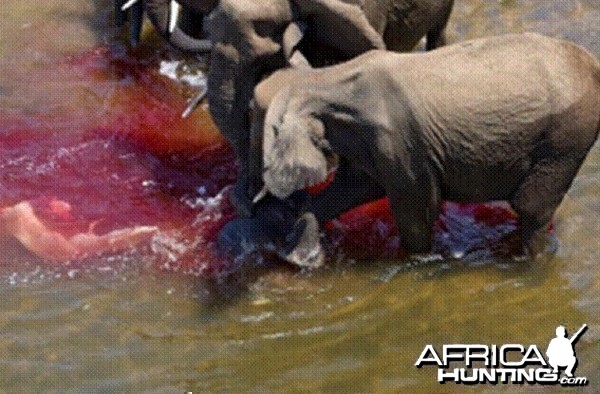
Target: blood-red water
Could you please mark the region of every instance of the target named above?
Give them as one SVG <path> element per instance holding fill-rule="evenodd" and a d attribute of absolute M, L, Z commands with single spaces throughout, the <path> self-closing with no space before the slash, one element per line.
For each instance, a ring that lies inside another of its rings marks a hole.
<path fill-rule="evenodd" d="M 94 230 L 99 234 L 120 228 L 141 225 L 158 225 L 163 232 L 176 232 L 178 240 L 201 237 L 207 244 L 214 240 L 219 227 L 234 214 L 226 199 L 221 200 L 219 219 L 204 223 L 201 227 L 193 225 L 203 209 L 190 202 L 201 195 L 214 196 L 234 181 L 236 173 L 234 156 L 210 121 L 207 112 L 200 111 L 189 119 L 182 119 L 180 115 L 185 103 L 179 86 L 156 73 L 155 63 L 132 57 L 116 57 L 106 46 L 56 64 L 57 76 L 45 74 L 44 78 L 60 77 L 66 85 L 76 84 L 92 90 L 98 97 L 96 106 L 83 105 L 74 111 L 23 116 L 1 112 L 0 135 L 0 207 L 12 205 L 23 200 L 33 200 L 38 215 L 45 224 L 67 236 L 88 230 L 91 223 L 96 223 Z M 69 215 L 59 215 L 46 204 L 52 198 L 68 202 L 73 207 Z M 177 267 L 194 264 L 182 257 Z M 76 129 L 65 128 L 65 124 L 76 125 Z M 77 107 L 68 103 L 62 107 Z"/>
<path fill-rule="evenodd" d="M 234 182 L 236 171 L 234 155 L 220 136 L 205 111 L 197 111 L 190 119 L 182 119 L 180 115 L 185 104 L 180 86 L 157 74 L 156 62 L 129 55 L 117 55 L 105 46 L 65 60 L 56 66 L 56 75 L 43 74 L 43 78 L 61 77 L 63 81 L 90 89 L 98 99 L 78 106 L 77 99 L 65 107 L 74 109 L 60 113 L 25 115 L 0 112 L 0 208 L 25 200 L 38 201 L 38 214 L 48 226 L 68 235 L 88 230 L 91 223 L 95 223 L 94 232 L 103 233 L 119 228 L 140 225 L 157 225 L 166 236 L 166 242 L 145 252 L 154 255 L 165 249 L 179 251 L 157 260 L 162 268 L 200 272 L 209 276 L 223 269 L 225 262 L 215 253 L 214 242 L 219 229 L 235 215 L 222 190 Z M 345 254 L 371 258 L 403 255 L 386 199 L 353 210 L 327 226 L 329 243 Z M 498 206 L 445 204 L 442 215 L 436 226 L 437 234 L 457 230 L 446 225 L 448 218 L 465 222 L 465 227 L 477 222 L 479 229 L 517 228 L 513 212 Z M 43 208 L 51 198 L 67 201 L 73 207 L 69 213 L 58 214 L 56 210 Z M 75 125 L 77 129 L 70 129 L 64 125 Z"/>

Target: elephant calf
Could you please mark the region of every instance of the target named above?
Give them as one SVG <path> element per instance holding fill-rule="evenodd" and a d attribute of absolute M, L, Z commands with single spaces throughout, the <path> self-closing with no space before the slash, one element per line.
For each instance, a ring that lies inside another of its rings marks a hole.
<path fill-rule="evenodd" d="M 257 86 L 255 97 L 258 106 L 269 107 L 265 115 L 255 117 L 254 124 L 255 143 L 251 155 L 262 157 L 253 164 L 254 179 L 263 177 L 264 189 L 280 199 L 326 179 L 332 163 L 340 162 L 334 182 L 312 201 L 312 210 L 320 224 L 357 205 L 387 195 L 405 248 L 412 253 L 431 252 L 432 226 L 438 215 L 441 200 L 481 202 L 496 200 L 508 200 L 521 219 L 524 246 L 534 257 L 546 241 L 546 228 L 600 131 L 600 63 L 585 50 L 571 43 L 534 34 L 519 34 L 480 39 L 453 45 L 423 54 L 399 54 L 382 51 L 371 51 L 344 64 L 316 70 L 291 70 L 278 72 Z"/>

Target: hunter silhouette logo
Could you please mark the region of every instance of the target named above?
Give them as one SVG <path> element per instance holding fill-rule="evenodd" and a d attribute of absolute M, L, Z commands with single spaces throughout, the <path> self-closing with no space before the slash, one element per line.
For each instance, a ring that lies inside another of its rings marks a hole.
<path fill-rule="evenodd" d="M 585 323 L 573 336 L 567 338 L 567 331 L 564 326 L 557 326 L 556 331 L 556 337 L 551 339 L 546 352 L 547 360 L 542 354 L 536 345 L 525 346 L 520 344 L 491 345 L 475 344 L 451 344 L 443 345 L 442 350 L 439 354 L 432 345 L 426 345 L 414 366 L 420 368 L 425 365 L 438 365 L 437 378 L 439 383 L 453 382 L 459 384 L 509 384 L 543 384 L 547 385 L 558 384 L 565 386 L 582 386 L 588 384 L 587 377 L 574 377 L 573 373 L 577 365 L 577 359 L 574 349 L 575 345 L 588 328 Z M 459 361 L 462 365 L 451 369 L 451 364 Z M 561 377 L 561 369 L 565 370 L 565 376 Z"/>
<path fill-rule="evenodd" d="M 570 339 L 566 338 L 567 334 L 565 327 L 559 325 L 556 329 L 556 338 L 552 339 L 548 346 L 546 354 L 548 358 L 548 362 L 553 368 L 554 373 L 559 373 L 559 367 L 566 367 L 565 373 L 567 377 L 573 377 L 573 372 L 577 362 L 574 349 L 575 344 L 579 338 L 587 329 L 587 325 L 585 323 Z"/>

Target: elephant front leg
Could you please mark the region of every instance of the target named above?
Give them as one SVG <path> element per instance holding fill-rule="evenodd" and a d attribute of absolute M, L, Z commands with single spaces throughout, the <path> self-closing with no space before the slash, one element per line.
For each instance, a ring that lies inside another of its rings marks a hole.
<path fill-rule="evenodd" d="M 439 213 L 441 199 L 439 186 L 430 174 L 420 174 L 414 177 L 399 177 L 390 172 L 391 177 L 385 177 L 386 188 L 395 222 L 399 230 L 402 245 L 409 254 L 429 254 L 432 250 L 432 241 L 433 225 Z M 396 170 L 396 174 L 401 172 Z"/>
<path fill-rule="evenodd" d="M 420 193 L 410 193 L 406 195 L 400 195 L 400 193 L 390 193 L 390 204 L 396 224 L 399 230 L 402 245 L 407 252 L 413 254 L 426 254 L 432 252 L 432 240 L 433 224 L 439 213 L 439 199 L 435 198 L 433 193 L 426 194 Z"/>

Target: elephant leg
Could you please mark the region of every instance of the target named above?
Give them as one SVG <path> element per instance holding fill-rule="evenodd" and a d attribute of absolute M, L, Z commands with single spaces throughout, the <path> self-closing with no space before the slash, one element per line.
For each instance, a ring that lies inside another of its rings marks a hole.
<path fill-rule="evenodd" d="M 312 209 L 319 223 L 323 224 L 345 212 L 353 208 L 368 202 L 376 200 L 385 196 L 385 191 L 377 181 L 371 176 L 342 158 L 334 179 L 322 192 L 312 198 Z"/>
<path fill-rule="evenodd" d="M 396 224 L 399 230 L 402 245 L 406 251 L 412 254 L 426 254 L 432 252 L 432 242 L 433 224 L 439 215 L 441 199 L 441 193 L 439 185 L 436 179 L 427 168 L 415 168 L 411 176 L 405 176 L 409 172 L 401 166 L 388 166 L 382 174 L 385 181 L 385 187 L 390 200 L 390 206 Z"/>
<path fill-rule="evenodd" d="M 446 9 L 444 14 L 439 16 L 440 18 L 434 27 L 427 32 L 426 39 L 426 49 L 427 51 L 435 49 L 446 45 L 446 28 L 453 6 L 454 2 L 453 0 L 448 2 Z"/>
<path fill-rule="evenodd" d="M 400 195 L 400 193 L 392 193 L 390 196 L 390 206 L 397 226 L 400 234 L 402 246 L 410 253 L 419 254 L 432 252 L 432 239 L 433 225 L 435 220 L 439 214 L 439 193 L 430 191 L 429 195 L 416 191 L 405 195 Z"/>
<path fill-rule="evenodd" d="M 429 51 L 446 45 L 446 40 L 445 27 L 441 29 L 435 28 L 428 32 L 426 38 L 426 50 Z"/>
<path fill-rule="evenodd" d="M 548 249 L 553 246 L 552 237 L 547 233 L 547 228 L 555 212 L 569 188 L 585 156 L 578 157 L 564 153 L 561 157 L 548 157 L 540 159 L 533 167 L 531 171 L 525 178 L 510 201 L 511 205 L 520 217 L 524 245 L 530 256 L 534 258 L 553 251 Z"/>

